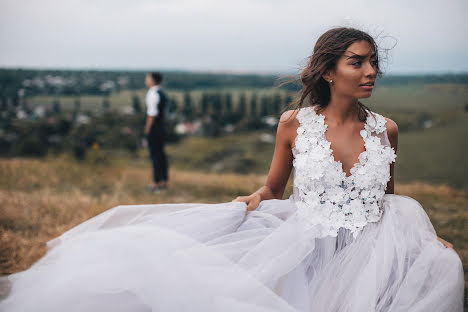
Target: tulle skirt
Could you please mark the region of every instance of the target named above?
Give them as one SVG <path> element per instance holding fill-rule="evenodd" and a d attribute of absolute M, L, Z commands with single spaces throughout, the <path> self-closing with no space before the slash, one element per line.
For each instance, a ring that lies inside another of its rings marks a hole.
<path fill-rule="evenodd" d="M 316 237 L 310 232 L 304 232 L 293 215 L 296 209 L 292 196 L 284 200 L 275 199 L 262 201 L 256 210 L 248 212 L 244 202 L 132 205 L 116 206 L 82 223 L 48 242 L 48 252 L 27 270 L 3 277 L 1 282 L 10 286 L 10 293 L 0 301 L 0 311 L 245 311 L 425 311 L 463 311 L 464 278 L 461 260 L 455 250 L 446 248 L 437 240 L 435 231 L 426 213 L 417 201 L 408 196 L 384 194 L 384 213 L 378 222 L 368 223 L 355 240 L 349 230 L 341 228 L 337 236 Z"/>

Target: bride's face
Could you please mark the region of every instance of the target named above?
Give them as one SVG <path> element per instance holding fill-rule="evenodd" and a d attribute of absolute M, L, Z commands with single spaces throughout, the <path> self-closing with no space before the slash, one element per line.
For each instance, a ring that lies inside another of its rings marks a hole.
<path fill-rule="evenodd" d="M 348 48 L 338 61 L 334 72 L 330 76 L 328 80 L 333 79 L 333 83 L 329 83 L 332 94 L 334 93 L 341 97 L 348 97 L 356 99 L 363 98 L 367 98 L 371 96 L 377 72 L 377 60 L 375 54 L 375 52 L 367 41 L 356 41 L 348 47 Z M 362 85 L 371 82 L 373 86 L 364 86 Z"/>

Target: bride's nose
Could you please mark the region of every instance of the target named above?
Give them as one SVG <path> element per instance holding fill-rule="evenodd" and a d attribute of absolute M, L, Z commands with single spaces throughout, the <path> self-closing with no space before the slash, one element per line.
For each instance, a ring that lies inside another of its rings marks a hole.
<path fill-rule="evenodd" d="M 372 63 L 372 62 L 367 61 L 369 62 L 365 62 L 365 66 L 364 70 L 365 72 L 365 76 L 369 78 L 375 78 L 377 71 L 376 67 Z"/>

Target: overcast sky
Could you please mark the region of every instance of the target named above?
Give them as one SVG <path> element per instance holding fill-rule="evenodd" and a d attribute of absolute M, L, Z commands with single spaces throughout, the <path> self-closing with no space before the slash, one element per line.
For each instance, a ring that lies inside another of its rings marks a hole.
<path fill-rule="evenodd" d="M 158 0 L 0 0 L 0 67 L 167 70 L 172 69 L 208 71 L 265 72 L 297 72 L 311 53 L 318 37 L 329 28 L 336 26 L 350 26 L 359 28 L 372 34 L 384 49 L 392 46 L 383 69 L 388 73 L 468 72 L 468 0 L 433 1 L 384 0 L 323 1 L 303 0 Z"/>

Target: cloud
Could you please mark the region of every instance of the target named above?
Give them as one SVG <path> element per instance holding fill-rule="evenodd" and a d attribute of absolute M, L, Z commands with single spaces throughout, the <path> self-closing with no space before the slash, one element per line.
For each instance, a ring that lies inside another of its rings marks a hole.
<path fill-rule="evenodd" d="M 390 71 L 419 71 L 468 69 L 466 58 L 468 47 L 464 32 L 468 25 L 463 15 L 468 6 L 466 1 L 453 1 L 449 4 L 435 1 L 403 1 L 383 2 L 358 0 L 353 2 L 343 1 L 318 2 L 297 0 L 291 1 L 242 0 L 238 1 L 212 0 L 189 1 L 185 0 L 158 1 L 138 0 L 134 1 L 82 0 L 60 1 L 56 0 L 28 1 L 11 1 L 0 1 L 0 39 L 2 46 L 0 53 L 0 66 L 96 68 L 167 68 L 211 70 L 227 69 L 261 71 L 295 70 L 312 51 L 314 43 L 320 35 L 330 27 L 341 25 L 358 27 L 374 35 L 391 36 L 397 40 L 397 46 L 390 52 L 391 62 L 387 66 Z M 383 44 L 392 45 L 393 39 L 389 37 Z"/>

